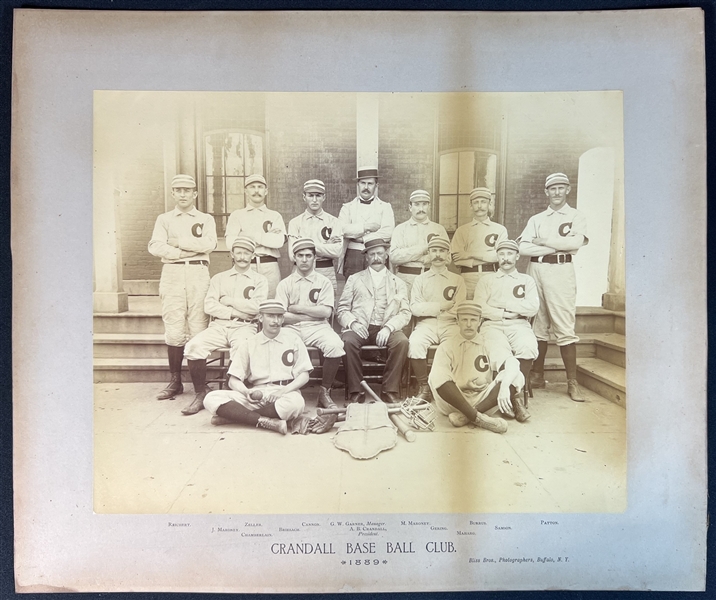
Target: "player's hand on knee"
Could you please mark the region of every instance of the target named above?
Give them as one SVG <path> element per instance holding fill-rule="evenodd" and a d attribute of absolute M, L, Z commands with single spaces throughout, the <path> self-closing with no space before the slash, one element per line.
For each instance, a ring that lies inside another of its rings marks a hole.
<path fill-rule="evenodd" d="M 384 327 L 379 330 L 376 336 L 376 345 L 383 347 L 387 346 L 388 340 L 391 334 L 390 328 Z"/>
<path fill-rule="evenodd" d="M 498 395 L 497 401 L 499 409 L 502 413 L 514 416 L 511 400 L 509 387 L 505 386 L 501 386 L 500 391 Z"/>

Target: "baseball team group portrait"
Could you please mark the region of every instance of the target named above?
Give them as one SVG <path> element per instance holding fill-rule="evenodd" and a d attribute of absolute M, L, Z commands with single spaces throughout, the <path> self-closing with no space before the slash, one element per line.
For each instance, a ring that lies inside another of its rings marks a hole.
<path fill-rule="evenodd" d="M 147 514 L 616 513 L 627 509 L 624 134 L 621 92 L 472 93 L 162 92 L 94 91 L 93 224 L 94 512 Z"/>

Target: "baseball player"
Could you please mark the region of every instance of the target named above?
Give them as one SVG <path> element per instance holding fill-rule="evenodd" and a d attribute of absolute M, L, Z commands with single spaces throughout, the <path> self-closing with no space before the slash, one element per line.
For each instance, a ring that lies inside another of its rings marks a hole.
<path fill-rule="evenodd" d="M 206 360 L 212 352 L 220 348 L 230 346 L 230 360 L 234 360 L 239 347 L 257 332 L 259 302 L 267 299 L 268 291 L 268 283 L 265 277 L 251 270 L 251 262 L 255 248 L 255 242 L 247 237 L 238 237 L 233 241 L 231 252 L 234 265 L 232 269 L 220 273 L 212 277 L 204 304 L 204 311 L 213 318 L 209 327 L 192 338 L 186 345 L 185 352 L 195 392 L 194 401 L 181 412 L 185 415 L 197 414 L 203 407 L 203 400 L 209 390 L 206 386 Z"/>
<path fill-rule="evenodd" d="M 414 279 L 410 303 L 410 309 L 416 320 L 415 327 L 410 335 L 408 356 L 419 387 L 417 396 L 431 402 L 432 397 L 428 383 L 427 355 L 430 346 L 438 344 L 459 335 L 455 307 L 466 299 L 466 290 L 463 278 L 447 269 L 450 259 L 450 242 L 441 236 L 435 236 L 428 243 L 428 254 L 432 263 L 430 269 Z"/>
<path fill-rule="evenodd" d="M 315 266 L 316 271 L 330 280 L 335 294 L 337 293 L 337 283 L 334 262 L 340 258 L 343 245 L 343 235 L 342 226 L 338 218 L 324 211 L 322 207 L 326 198 L 324 182 L 315 179 L 304 182 L 303 191 L 303 198 L 307 209 L 301 214 L 290 221 L 288 227 L 288 243 L 289 257 L 293 262 L 294 258 L 292 247 L 297 240 L 303 238 L 309 238 L 314 241 L 316 253 Z"/>
<path fill-rule="evenodd" d="M 473 212 L 473 218 L 471 222 L 463 225 L 456 230 L 452 242 L 452 247 L 453 262 L 459 267 L 466 284 L 468 299 L 473 299 L 475 287 L 480 278 L 485 274 L 497 272 L 497 256 L 495 250 L 496 244 L 508 238 L 507 229 L 502 225 L 491 221 L 489 217 L 489 207 L 491 199 L 491 191 L 487 188 L 479 187 L 472 190 L 470 194 L 470 201 Z"/>
<path fill-rule="evenodd" d="M 497 433 L 503 433 L 508 429 L 505 419 L 486 416 L 485 412 L 496 405 L 503 414 L 514 416 L 513 408 L 524 385 L 524 378 L 519 369 L 519 363 L 513 355 L 506 339 L 486 341 L 478 331 L 481 315 L 480 307 L 475 302 L 465 301 L 456 307 L 460 335 L 449 339 L 438 346 L 429 378 L 429 383 L 438 409 L 448 417 L 453 426 L 459 427 L 471 422 L 478 426 Z"/>
<path fill-rule="evenodd" d="M 345 252 L 340 266 L 346 279 L 352 275 L 364 270 L 364 235 L 373 233 L 385 240 L 390 240 L 395 226 L 394 216 L 392 206 L 378 198 L 378 169 L 374 167 L 362 167 L 357 170 L 357 197 L 343 205 L 338 216 L 343 228 Z"/>
<path fill-rule="evenodd" d="M 538 344 L 538 355 L 532 366 L 531 385 L 535 388 L 544 388 L 544 362 L 547 351 L 550 325 L 560 350 L 568 379 L 568 393 L 573 401 L 583 402 L 584 398 L 577 381 L 576 344 L 579 339 L 575 332 L 576 310 L 576 282 L 573 259 L 580 247 L 588 243 L 586 218 L 582 213 L 567 204 L 567 197 L 571 190 L 569 179 L 564 173 L 553 173 L 546 178 L 545 192 L 550 204 L 546 210 L 530 218 L 519 239 L 519 253 L 531 257 L 527 272 L 535 281 L 539 295 L 540 305 L 533 325 Z"/>
<path fill-rule="evenodd" d="M 428 243 L 435 235 L 449 240 L 446 230 L 443 226 L 429 219 L 430 201 L 430 196 L 428 192 L 423 190 L 414 190 L 410 196 L 409 203 L 410 219 L 396 226 L 391 239 L 390 258 L 391 266 L 395 268 L 395 274 L 405 282 L 410 296 L 413 282 L 417 276 L 430 268 L 432 261 L 431 255 L 428 251 Z"/>
<path fill-rule="evenodd" d="M 335 405 L 330 393 L 344 353 L 343 342 L 328 321 L 332 314 L 335 301 L 333 287 L 328 279 L 316 271 L 314 267 L 316 260 L 316 246 L 311 238 L 297 239 L 293 245 L 292 252 L 297 270 L 280 282 L 277 288 L 276 297 L 287 309 L 284 319 L 284 326 L 289 327 L 296 331 L 306 345 L 317 347 L 324 356 L 322 384 L 319 389 L 318 400 L 319 406 L 327 408 Z"/>
<path fill-rule="evenodd" d="M 520 273 L 516 270 L 516 264 L 519 257 L 518 243 L 509 239 L 498 243 L 497 250 L 499 269 L 494 275 L 483 277 L 476 286 L 474 301 L 481 307 L 483 321 L 480 331 L 489 345 L 494 337 L 500 338 L 505 337 L 520 364 L 520 369 L 526 381 L 529 380 L 532 363 L 538 353 L 537 341 L 530 322 L 539 309 L 539 298 L 534 280 L 528 275 Z M 527 420 L 530 415 L 519 398 L 520 406 L 516 413 L 517 421 Z"/>
<path fill-rule="evenodd" d="M 171 194 L 176 204 L 175 209 L 157 217 L 148 249 L 151 254 L 161 258 L 163 264 L 159 287 L 171 379 L 169 385 L 157 395 L 157 400 L 172 400 L 183 391 L 181 372 L 185 343 L 192 337 L 208 327 L 208 316 L 204 311 L 204 300 L 209 284 L 209 253 L 216 248 L 217 238 L 214 217 L 196 210 L 195 203 L 197 196 L 195 178 L 185 174 L 179 174 L 173 177 Z"/>
<path fill-rule="evenodd" d="M 262 330 L 240 346 L 235 359 L 229 367 L 229 389 L 212 391 L 204 398 L 204 406 L 212 415 L 212 424 L 238 423 L 268 429 L 285 435 L 288 431 L 287 422 L 300 417 L 305 405 L 304 400 L 299 390 L 308 382 L 312 364 L 305 346 L 298 335 L 290 329 L 282 327 L 285 309 L 278 300 L 266 300 L 259 305 L 259 318 L 263 326 Z"/>
<path fill-rule="evenodd" d="M 254 174 L 246 178 L 245 185 L 245 191 L 247 202 L 246 207 L 232 212 L 227 222 L 225 237 L 227 247 L 231 249 L 234 239 L 240 235 L 251 238 L 256 244 L 252 268 L 267 278 L 269 286 L 269 298 L 274 298 L 276 287 L 281 279 L 281 275 L 278 260 L 280 256 L 280 250 L 286 242 L 286 228 L 281 214 L 268 208 L 265 203 L 268 191 L 266 181 L 263 176 Z"/>
<path fill-rule="evenodd" d="M 411 320 L 406 285 L 386 268 L 389 243 L 376 234 L 365 237 L 365 249 L 368 259 L 368 268 L 349 277 L 338 304 L 336 317 L 343 328 L 342 338 L 344 342 L 348 403 L 364 401 L 364 395 L 361 391 L 360 382 L 363 378 L 363 369 L 360 352 L 362 345 L 373 344 L 389 349 L 382 385 L 383 398 L 390 403 L 400 401 L 398 390 L 402 371 L 408 351 L 408 340 L 401 331 Z"/>

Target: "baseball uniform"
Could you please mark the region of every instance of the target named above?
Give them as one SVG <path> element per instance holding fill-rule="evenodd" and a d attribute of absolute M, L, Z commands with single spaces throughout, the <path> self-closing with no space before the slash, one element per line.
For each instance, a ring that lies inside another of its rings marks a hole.
<path fill-rule="evenodd" d="M 307 210 L 291 220 L 288 227 L 289 249 L 289 258 L 293 261 L 292 245 L 297 239 L 309 238 L 314 241 L 316 253 L 316 261 L 315 268 L 317 272 L 327 277 L 333 286 L 334 295 L 337 291 L 337 283 L 335 269 L 335 265 L 341 256 L 343 245 L 343 231 L 341 222 L 338 218 L 322 210 L 319 214 L 314 215 Z M 339 238 L 339 241 L 330 241 L 335 238 Z"/>
<path fill-rule="evenodd" d="M 474 220 L 463 225 L 456 230 L 451 245 L 451 250 L 454 264 L 459 267 L 466 284 L 467 296 L 469 300 L 473 299 L 475 287 L 480 278 L 487 273 L 494 273 L 497 269 L 497 256 L 495 250 L 496 244 L 508 238 L 506 227 L 487 218 L 483 221 Z"/>
<path fill-rule="evenodd" d="M 240 346 L 257 332 L 257 319 L 259 303 L 268 298 L 268 283 L 265 277 L 250 269 L 243 274 L 233 268 L 213 276 L 211 280 L 204 304 L 204 311 L 213 318 L 207 329 L 199 333 L 188 342 L 185 349 L 185 355 L 188 360 L 206 359 L 214 350 L 228 346 L 230 347 L 230 359 L 233 361 Z M 221 302 L 227 298 L 234 300 L 233 309 L 242 313 L 241 317 L 233 316 L 232 307 Z"/>
<path fill-rule="evenodd" d="M 302 373 L 310 372 L 312 368 L 311 361 L 305 346 L 298 335 L 292 329 L 282 328 L 278 335 L 272 339 L 265 336 L 263 332 L 256 334 L 240 347 L 235 360 L 231 363 L 228 373 L 244 382 L 249 387 L 262 390 L 266 394 L 277 387 L 287 385 Z M 253 400 L 248 394 L 234 390 L 218 390 L 208 393 L 204 400 L 204 406 L 212 415 L 216 415 L 217 409 L 226 402 L 235 401 L 251 411 L 258 410 L 263 405 L 262 401 Z M 294 391 L 283 395 L 274 404 L 277 413 L 281 419 L 287 420 L 297 417 L 304 411 L 305 403 L 300 391 Z"/>
<path fill-rule="evenodd" d="M 328 278 L 315 271 L 305 277 L 297 270 L 279 283 L 276 293 L 276 300 L 280 301 L 288 311 L 292 305 L 302 305 L 325 306 L 333 310 L 335 300 L 333 287 Z M 306 345 L 318 348 L 326 358 L 337 358 L 344 355 L 343 342 L 326 319 L 320 321 L 306 321 L 284 326 L 293 330 L 298 334 Z"/>
<path fill-rule="evenodd" d="M 280 256 L 280 251 L 286 240 L 286 228 L 283 218 L 280 213 L 269 209 L 264 203 L 260 207 L 249 206 L 232 212 L 227 222 L 225 238 L 227 248 L 231 248 L 234 239 L 240 235 L 247 236 L 256 242 L 255 257 L 252 261 L 252 269 L 266 277 L 269 287 L 269 298 L 274 298 L 276 287 L 281 279 L 281 275 L 278 260 Z"/>
<path fill-rule="evenodd" d="M 500 377 L 494 378 L 492 372 L 499 372 L 507 360 L 516 360 L 513 356 L 506 338 L 489 342 L 480 333 L 471 340 L 467 340 L 460 334 L 439 345 L 428 380 L 437 407 L 445 416 L 458 410 L 441 398 L 437 391 L 445 383 L 454 382 L 469 404 L 475 407 L 490 390 L 492 381 L 499 381 Z M 525 382 L 523 374 L 516 369 L 516 375 L 510 385 L 522 390 Z"/>
<path fill-rule="evenodd" d="M 509 274 L 498 269 L 497 273 L 481 278 L 476 287 L 474 301 L 481 307 L 483 320 L 480 331 L 489 342 L 493 336 L 506 337 L 516 357 L 524 359 L 533 359 L 537 357 L 537 341 L 529 321 L 536 314 L 539 307 L 539 298 L 535 282 L 530 276 L 514 270 Z M 505 317 L 506 311 L 520 315 L 516 317 Z"/>
<path fill-rule="evenodd" d="M 547 330 L 551 327 L 559 346 L 563 346 L 577 342 L 579 338 L 575 333 L 576 309 L 576 282 L 573 259 L 578 250 L 556 253 L 550 248 L 531 243 L 532 238 L 562 238 L 578 235 L 584 236 L 584 245 L 588 243 L 586 217 L 580 212 L 566 204 L 558 212 L 550 208 L 530 218 L 525 228 L 519 237 L 520 254 L 531 257 L 527 272 L 535 281 L 539 297 L 540 305 L 534 323 L 534 330 L 537 340 L 546 341 L 550 338 Z"/>
<path fill-rule="evenodd" d="M 408 357 L 412 359 L 426 359 L 430 345 L 436 345 L 454 337 L 460 335 L 455 312 L 455 308 L 458 304 L 466 299 L 466 289 L 462 277 L 450 271 L 446 267 L 441 270 L 431 269 L 416 277 L 413 283 L 412 294 L 410 301 L 410 308 L 417 321 L 410 336 Z M 446 301 L 455 301 L 453 307 L 448 311 L 440 311 L 440 305 Z"/>
<path fill-rule="evenodd" d="M 217 240 L 215 222 L 212 216 L 201 212 L 195 207 L 185 213 L 176 208 L 157 217 L 148 249 L 151 254 L 161 258 L 163 264 L 159 287 L 166 344 L 170 346 L 181 347 L 192 337 L 207 327 L 209 318 L 204 311 L 204 301 L 209 285 L 209 253 L 216 248 Z M 190 258 L 180 258 L 182 250 L 198 253 Z"/>
<path fill-rule="evenodd" d="M 406 283 L 409 297 L 413 283 L 416 277 L 430 268 L 430 257 L 426 247 L 432 237 L 439 236 L 449 240 L 445 227 L 430 220 L 420 223 L 411 218 L 395 227 L 390 243 L 390 261 L 396 275 Z"/>

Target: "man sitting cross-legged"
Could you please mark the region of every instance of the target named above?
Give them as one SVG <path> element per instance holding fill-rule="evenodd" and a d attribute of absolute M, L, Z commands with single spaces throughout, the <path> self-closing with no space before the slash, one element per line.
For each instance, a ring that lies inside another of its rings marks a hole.
<path fill-rule="evenodd" d="M 229 369 L 229 390 L 212 391 L 204 398 L 204 406 L 213 415 L 211 424 L 220 425 L 231 422 L 264 428 L 284 434 L 288 433 L 287 422 L 300 416 L 306 404 L 299 390 L 308 382 L 312 364 L 305 346 L 298 335 L 290 329 L 282 328 L 285 310 L 282 304 L 274 299 L 261 302 L 258 315 L 264 329 L 241 346 Z"/>
<path fill-rule="evenodd" d="M 516 398 L 524 385 L 524 378 L 519 368 L 519 364 L 504 337 L 501 343 L 493 340 L 488 344 L 478 330 L 481 314 L 480 307 L 472 301 L 466 301 L 457 306 L 457 312 L 460 335 L 444 342 L 437 349 L 429 378 L 429 383 L 438 409 L 447 416 L 452 424 L 458 428 L 472 422 L 478 426 L 497 433 L 504 433 L 508 428 L 504 419 L 487 416 L 485 412 L 496 405 L 505 414 L 514 416 L 513 407 Z M 493 371 L 498 373 L 493 379 Z"/>

